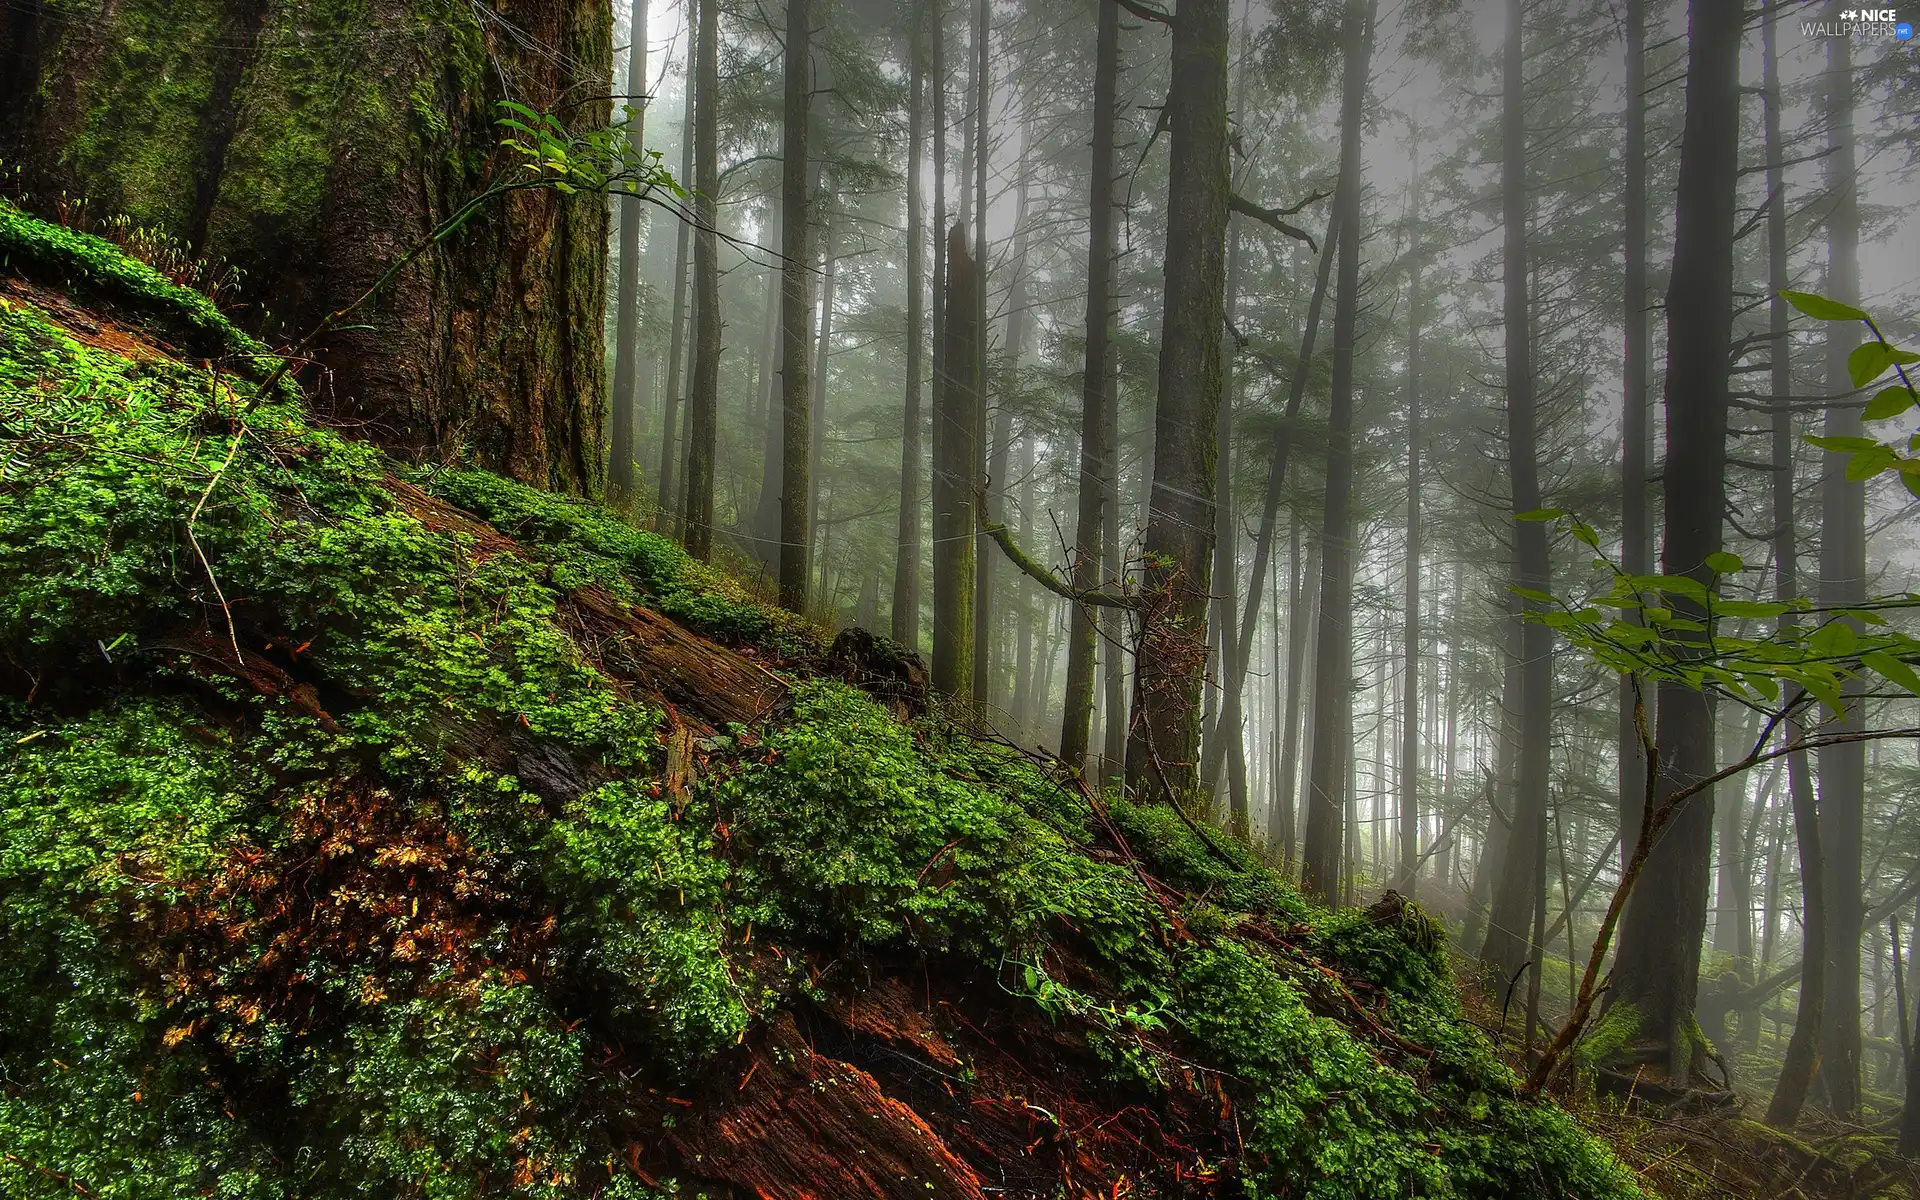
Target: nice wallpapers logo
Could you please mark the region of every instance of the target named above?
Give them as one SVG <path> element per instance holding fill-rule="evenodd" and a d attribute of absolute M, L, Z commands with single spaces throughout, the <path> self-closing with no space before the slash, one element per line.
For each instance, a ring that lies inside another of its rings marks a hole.
<path fill-rule="evenodd" d="M 1863 40 L 1886 40 L 1909 42 L 1913 39 L 1913 24 L 1902 19 L 1895 9 L 1850 9 L 1839 10 L 1837 18 L 1802 22 L 1803 35 L 1809 37 L 1847 37 Z"/>

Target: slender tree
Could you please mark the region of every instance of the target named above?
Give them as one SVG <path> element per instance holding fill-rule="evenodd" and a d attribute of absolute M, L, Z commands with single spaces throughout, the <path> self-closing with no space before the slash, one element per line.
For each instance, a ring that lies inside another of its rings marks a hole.
<path fill-rule="evenodd" d="M 1624 142 L 1622 152 L 1623 270 L 1622 569 L 1634 575 L 1650 574 L 1651 560 L 1647 497 L 1649 455 L 1647 281 L 1647 179 L 1645 53 L 1646 0 L 1625 0 Z M 1644 799 L 1645 763 L 1634 710 L 1639 698 L 1631 680 L 1623 676 L 1619 684 L 1616 761 L 1622 864 L 1631 856 Z"/>
<path fill-rule="evenodd" d="M 1227 107 L 1228 0 L 1182 0 L 1173 19 L 1171 84 L 1164 116 L 1170 140 L 1163 311 L 1155 420 L 1153 478 L 1145 534 L 1147 611 L 1136 657 L 1135 714 L 1128 736 L 1126 772 L 1129 789 L 1173 803 L 1191 801 L 1198 782 L 1201 687 L 1205 668 L 1214 514 L 1216 434 L 1223 384 L 1220 350 L 1225 278 L 1225 245 L 1230 189 Z"/>
<path fill-rule="evenodd" d="M 1863 742 L 1829 747 L 1818 752 L 1820 839 L 1826 865 L 1826 990 L 1817 1074 L 1832 1112 L 1852 1118 L 1860 1109 L 1860 946 L 1864 921 L 1863 838 L 1865 803 L 1866 748 Z M 1844 303 L 1857 304 L 1860 298 L 1858 255 L 1860 232 L 1855 154 L 1851 46 L 1847 37 L 1828 38 L 1824 104 L 1828 138 L 1825 181 L 1832 207 L 1827 219 L 1828 247 L 1826 294 Z M 1847 479 L 1845 456 L 1827 455 L 1821 473 L 1821 535 L 1819 600 L 1825 606 L 1849 606 L 1865 600 L 1865 484 Z M 1852 392 L 1847 358 L 1860 339 L 1854 322 L 1830 322 L 1825 328 L 1825 372 L 1828 395 L 1839 398 Z M 1860 409 L 1845 405 L 1828 406 L 1822 432 L 1827 436 L 1861 436 Z M 1850 680 L 1836 731 L 1857 732 L 1865 727 L 1859 683 Z"/>
<path fill-rule="evenodd" d="M 812 303 L 808 275 L 810 269 L 808 135 L 810 120 L 810 0 L 787 0 L 784 58 L 784 95 L 781 182 L 782 279 L 781 302 L 781 461 L 779 589 L 781 605 L 796 612 L 804 610 L 811 573 L 809 559 L 812 539 L 809 460 L 812 441 L 808 354 Z"/>
<path fill-rule="evenodd" d="M 1403 658 L 1400 735 L 1398 817 L 1399 883 L 1410 896 L 1417 887 L 1419 824 L 1419 728 L 1421 621 L 1421 464 L 1420 341 L 1422 318 L 1419 172 L 1416 164 L 1411 190 L 1410 223 L 1414 232 L 1409 257 L 1408 320 L 1406 375 L 1408 430 L 1407 525 L 1403 565 Z"/>
<path fill-rule="evenodd" d="M 678 420 L 683 394 L 683 366 L 687 327 L 687 271 L 693 228 L 692 222 L 679 222 L 673 266 L 670 345 L 664 397 L 660 457 L 658 502 L 663 529 L 671 535 L 678 535 L 679 489 L 677 485 L 680 442 Z M 678 179 L 684 182 L 692 178 L 696 138 L 693 133 L 695 104 L 694 87 L 686 89 L 681 127 L 682 149 Z M 688 62 L 695 63 L 699 58 L 699 29 L 697 21 L 690 21 L 692 33 Z"/>
<path fill-rule="evenodd" d="M 973 228 L 976 279 L 973 284 L 972 351 L 974 358 L 972 374 L 976 394 L 972 406 L 974 448 L 983 468 L 988 445 L 987 421 L 988 355 L 989 327 L 987 309 L 989 260 L 986 224 L 988 206 L 986 184 L 991 153 L 988 102 L 990 87 L 990 25 L 988 0 L 976 0 L 973 37 L 973 94 L 971 101 L 973 136 L 972 174 L 974 191 Z M 997 559 L 983 531 L 975 531 L 975 554 L 971 696 L 975 705 L 984 709 L 990 701 L 990 678 L 993 660 L 993 583 Z M 969 486 L 981 486 L 983 471 L 976 467 Z M 988 479 L 983 487 L 991 489 L 994 481 Z"/>
<path fill-rule="evenodd" d="M 689 552 L 703 561 L 711 556 L 715 486 L 714 473 L 718 434 L 718 398 L 721 327 L 717 235 L 719 175 L 718 166 L 718 0 L 696 0 L 699 28 L 694 86 L 695 136 L 695 209 L 699 225 L 695 238 L 695 335 L 693 377 L 689 398 L 685 504 L 683 510 L 684 541 Z"/>
<path fill-rule="evenodd" d="M 1790 9 L 1790 0 L 1771 0 L 1762 22 L 1764 130 L 1766 160 L 1770 371 L 1772 473 L 1770 477 L 1776 600 L 1788 604 L 1800 595 L 1794 460 L 1794 418 L 1788 399 L 1792 393 L 1790 312 L 1782 292 L 1789 287 L 1784 154 L 1781 126 L 1782 93 L 1778 73 L 1777 24 Z M 1766 1113 L 1767 1124 L 1790 1129 L 1797 1123 L 1814 1076 L 1825 998 L 1827 905 L 1824 858 L 1813 786 L 1806 755 L 1794 754 L 1787 761 L 1789 797 L 1800 865 L 1802 950 L 1800 983 L 1795 1021 Z M 1791 743 L 1804 735 L 1796 716 L 1784 723 L 1783 736 Z M 1789 609 L 1776 620 L 1783 635 L 1797 623 L 1798 615 Z M 1775 872 L 1769 869 L 1768 935 L 1771 941 Z"/>
<path fill-rule="evenodd" d="M 610 452 L 607 482 L 609 499 L 621 507 L 630 502 L 634 484 L 634 431 L 639 398 L 639 279 L 642 203 L 636 194 L 626 194 L 620 201 L 619 242 L 614 378 L 609 402 Z M 630 150 L 637 156 L 644 152 L 644 118 L 648 98 L 646 77 L 648 0 L 633 0 L 625 102 L 628 112 L 627 136 Z"/>
<path fill-rule="evenodd" d="M 1674 261 L 1667 298 L 1666 452 L 1662 570 L 1710 585 L 1715 578 L 1707 559 L 1721 550 L 1725 484 L 1729 360 L 1731 349 L 1735 194 L 1738 175 L 1739 57 L 1744 12 L 1738 0 L 1691 0 L 1688 63 L 1676 206 Z M 1678 1083 L 1689 1075 L 1698 1046 L 1691 1032 L 1710 875 L 1713 804 L 1711 788 L 1686 803 L 1654 846 L 1622 920 L 1609 1006 L 1628 1005 L 1639 1016 L 1639 1039 L 1666 1052 L 1668 1075 Z M 1692 785 L 1713 771 L 1713 719 L 1706 694 L 1665 682 L 1659 692 L 1656 731 L 1659 762 L 1656 796 Z M 1705 616 L 1700 604 L 1675 602 L 1675 615 L 1697 620 Z"/>
<path fill-rule="evenodd" d="M 906 373 L 899 497 L 890 629 L 893 640 L 910 651 L 918 647 L 922 545 L 920 504 L 923 419 L 921 408 L 925 323 L 923 283 L 926 229 L 923 210 L 922 180 L 924 142 L 925 80 L 924 45 L 925 7 L 915 4 L 909 18 L 909 128 L 906 179 L 907 201 L 907 235 Z"/>
<path fill-rule="evenodd" d="M 1118 64 L 1119 8 L 1112 0 L 1097 0 L 1092 146 L 1089 179 L 1089 234 L 1082 385 L 1081 448 L 1072 583 L 1077 590 L 1091 590 L 1099 584 L 1103 568 L 1101 544 L 1112 458 L 1117 449 L 1108 443 L 1113 398 L 1107 366 L 1113 305 L 1114 201 L 1114 167 Z M 1070 619 L 1060 756 L 1070 766 L 1083 772 L 1090 745 L 1098 635 L 1096 615 L 1089 607 L 1076 605 Z M 1109 701 L 1108 723 L 1117 719 Z M 1118 564 L 1106 563 L 1109 572 Z"/>
<path fill-rule="evenodd" d="M 979 454 L 973 408 L 978 402 L 974 349 L 976 308 L 972 292 L 978 280 L 968 249 L 966 224 L 956 223 L 948 235 L 941 385 L 937 392 L 934 419 L 933 525 L 933 638 L 932 687 L 948 696 L 971 696 L 974 648 L 975 500 Z"/>
<path fill-rule="evenodd" d="M 1523 0 L 1507 0 L 1508 33 L 1503 55 L 1502 173 L 1503 273 L 1507 435 L 1515 556 L 1515 583 L 1528 609 L 1538 610 L 1540 601 L 1524 599 L 1527 592 L 1546 594 L 1551 587 L 1546 525 L 1537 520 L 1519 519 L 1543 505 L 1539 476 L 1539 437 L 1533 366 L 1527 235 L 1529 205 L 1526 167 L 1527 144 Z M 1536 906 L 1544 903 L 1542 869 L 1547 833 L 1552 697 L 1551 628 L 1527 619 L 1520 635 L 1518 770 L 1512 808 L 1513 825 L 1494 885 L 1487 934 L 1480 960 L 1505 980 L 1531 957 L 1529 934 Z"/>
<path fill-rule="evenodd" d="M 1315 634 L 1312 729 L 1310 738 L 1302 886 L 1310 893 L 1331 901 L 1340 895 L 1351 748 L 1347 738 L 1352 702 L 1352 597 L 1354 566 L 1352 490 L 1353 446 L 1354 344 L 1358 313 L 1362 119 L 1369 79 L 1375 0 L 1348 0 L 1342 107 L 1340 164 L 1331 221 L 1337 226 L 1337 245 L 1327 251 L 1338 254 L 1324 515 L 1320 539 L 1321 575 Z"/>

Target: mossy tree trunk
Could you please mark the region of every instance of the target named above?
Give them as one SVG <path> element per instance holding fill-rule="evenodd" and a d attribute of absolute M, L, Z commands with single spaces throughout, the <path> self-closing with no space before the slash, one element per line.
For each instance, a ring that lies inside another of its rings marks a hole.
<path fill-rule="evenodd" d="M 1217 422 L 1223 386 L 1220 352 L 1225 280 L 1225 241 L 1230 187 L 1227 118 L 1228 4 L 1223 0 L 1181 0 L 1173 22 L 1171 87 L 1165 117 L 1170 136 L 1164 304 L 1155 417 L 1153 481 L 1145 534 L 1147 608 L 1136 658 L 1135 711 L 1125 754 L 1128 789 L 1172 803 L 1190 802 L 1198 785 L 1201 686 L 1205 672 L 1213 541 Z"/>
<path fill-rule="evenodd" d="M 610 119 L 611 13 L 608 0 L 501 0 L 495 20 L 450 0 L 331 0 L 324 4 L 273 4 L 258 0 L 123 0 L 80 20 L 35 7 L 12 15 L 0 86 L 0 157 L 18 165 L 29 206 L 65 193 L 85 197 L 91 221 L 119 214 L 243 272 L 240 319 L 269 337 L 294 338 L 365 288 L 441 219 L 516 162 L 497 149 L 496 102 L 507 94 L 585 126 Z M 608 212 L 602 198 L 531 191 L 508 197 L 404 273 L 386 295 L 328 338 L 306 380 L 320 409 L 365 423 L 369 434 L 402 451 L 436 455 L 468 450 L 481 464 L 540 486 L 595 493 L 601 485 L 606 399 L 603 322 Z"/>

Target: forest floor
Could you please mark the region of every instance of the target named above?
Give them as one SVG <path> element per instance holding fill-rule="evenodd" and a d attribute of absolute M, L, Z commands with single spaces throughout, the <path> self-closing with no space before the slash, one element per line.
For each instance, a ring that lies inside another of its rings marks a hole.
<path fill-rule="evenodd" d="M 1591 1132 L 1606 1141 L 1647 1188 L 1670 1200 L 1911 1200 L 1920 1197 L 1920 1165 L 1892 1153 L 1899 1102 L 1869 1095 L 1867 1118 L 1857 1124 L 1836 1120 L 1811 1104 L 1792 1133 L 1778 1131 L 1760 1122 L 1771 1091 L 1771 1062 L 1736 1058 L 1732 1088 L 1737 1104 L 1709 1110 L 1649 1100 L 1645 1095 L 1596 1094 L 1590 1085 L 1559 1088 L 1556 1098 Z M 1455 955 L 1466 1016 L 1497 1042 L 1502 1057 L 1518 1071 L 1526 1065 L 1515 1035 L 1517 1022 L 1511 1012 L 1503 1025 L 1501 998 L 1479 988 L 1474 981 L 1475 960 Z M 1550 1030 L 1563 1014 L 1543 1013 Z"/>

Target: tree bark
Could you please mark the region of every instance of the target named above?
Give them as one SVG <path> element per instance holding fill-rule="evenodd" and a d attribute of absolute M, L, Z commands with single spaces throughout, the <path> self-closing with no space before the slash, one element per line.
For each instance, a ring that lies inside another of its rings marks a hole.
<path fill-rule="evenodd" d="M 502 0 L 493 21 L 466 7 L 395 1 L 362 18 L 359 8 L 236 4 L 217 32 L 155 37 L 182 19 L 168 0 L 127 0 L 80 10 L 49 5 L 14 6 L 0 109 L 0 158 L 19 171 L 8 183 L 33 208 L 51 210 L 65 194 L 177 240 L 196 258 L 226 262 L 244 273 L 246 306 L 239 317 L 268 340 L 294 340 L 359 296 L 446 216 L 523 162 L 500 147 L 497 104 L 510 77 L 514 99 L 556 111 L 572 129 L 607 127 L 613 79 L 610 0 Z M 329 331 L 304 379 L 329 378 L 314 404 L 404 454 L 469 454 L 481 465 L 537 486 L 597 495 L 605 480 L 607 409 L 604 326 L 609 210 L 604 197 L 536 190 L 505 197 L 407 269 L 347 327 Z"/>
<path fill-rule="evenodd" d="M 1822 849 L 1826 859 L 1827 915 L 1825 998 L 1818 1076 L 1830 1110 L 1851 1119 L 1860 1109 L 1860 944 L 1865 913 L 1862 871 L 1866 746 L 1856 743 L 1823 749 L 1817 754 Z M 1860 222 L 1856 179 L 1851 48 L 1846 38 L 1827 39 L 1828 59 L 1825 102 L 1830 153 L 1826 165 L 1826 186 L 1833 203 L 1828 218 L 1827 295 L 1846 304 L 1860 303 L 1858 252 Z M 1865 484 L 1847 479 L 1845 456 L 1827 453 L 1822 459 L 1820 579 L 1818 593 L 1820 604 L 1846 606 L 1866 599 Z M 1852 392 L 1846 358 L 1859 343 L 1860 329 L 1854 322 L 1830 322 L 1825 325 L 1826 385 L 1830 397 Z M 1828 407 L 1822 432 L 1827 436 L 1861 436 L 1860 408 Z M 1848 697 L 1836 731 L 1857 732 L 1865 727 L 1860 684 L 1851 680 L 1842 688 Z"/>
<path fill-rule="evenodd" d="M 908 651 L 918 648 L 922 544 L 920 507 L 922 442 L 924 422 L 921 409 L 925 326 L 923 278 L 926 234 L 921 178 L 924 143 L 924 103 L 925 77 L 923 31 L 927 19 L 924 9 L 916 4 L 910 15 L 907 182 L 906 377 L 899 503 L 890 629 L 893 640 Z"/>
<path fill-rule="evenodd" d="M 968 252 L 966 225 L 957 222 L 948 235 L 942 369 L 934 419 L 933 530 L 933 581 L 934 589 L 932 687 L 948 696 L 972 695 L 976 531 L 975 485 L 979 477 L 979 448 L 974 436 L 977 381 L 973 378 L 976 306 L 972 292 L 978 278 Z"/>
<path fill-rule="evenodd" d="M 1126 781 L 1133 793 L 1177 804 L 1191 803 L 1198 786 L 1199 706 L 1205 668 L 1216 470 L 1215 435 L 1222 395 L 1221 337 L 1229 179 L 1227 108 L 1228 0 L 1181 0 L 1173 27 L 1171 84 L 1165 115 L 1170 142 L 1165 281 L 1155 424 L 1153 483 L 1146 528 L 1146 606 L 1135 671 L 1135 711 L 1127 747 Z"/>
<path fill-rule="evenodd" d="M 1735 193 L 1738 174 L 1739 56 L 1743 17 L 1739 0 L 1694 0 L 1690 6 L 1689 58 L 1677 198 L 1674 262 L 1667 298 L 1667 450 L 1663 481 L 1665 523 L 1662 572 L 1715 583 L 1705 559 L 1721 549 L 1726 490 L 1727 375 L 1731 348 Z M 1639 1013 L 1641 1041 L 1666 1051 L 1669 1079 L 1682 1086 L 1694 1067 L 1693 1014 L 1709 881 L 1713 804 L 1711 789 L 1686 802 L 1655 845 L 1622 920 L 1610 1005 L 1629 1005 Z M 1662 683 L 1656 724 L 1661 798 L 1696 782 L 1713 771 L 1713 717 L 1707 696 L 1678 684 Z M 1702 606 L 1677 598 L 1675 616 L 1701 620 Z"/>
<path fill-rule="evenodd" d="M 986 426 L 990 328 L 987 316 L 988 278 L 987 203 L 986 186 L 991 134 L 987 112 L 990 77 L 988 0 L 976 0 L 973 39 L 973 95 L 971 104 L 974 151 L 972 161 L 975 202 L 973 212 L 973 239 L 976 256 L 972 322 L 974 365 L 973 440 L 981 466 L 974 471 L 973 482 L 978 484 L 982 477 L 988 443 Z M 971 697 L 976 708 L 984 712 L 989 704 L 989 681 L 993 659 L 993 583 L 996 560 L 984 531 L 976 530 Z"/>
<path fill-rule="evenodd" d="M 1345 810 L 1352 796 L 1346 786 L 1351 748 L 1346 739 L 1352 704 L 1352 594 L 1354 561 L 1352 503 L 1354 375 L 1354 345 L 1359 295 L 1359 221 L 1362 180 L 1361 146 L 1363 109 L 1368 88 L 1375 0 L 1347 0 L 1348 35 L 1342 105 L 1340 166 L 1332 219 L 1338 226 L 1338 261 L 1324 515 L 1320 544 L 1322 573 L 1316 635 L 1312 728 L 1301 887 L 1330 902 L 1338 896 L 1342 873 Z"/>
<path fill-rule="evenodd" d="M 1114 156 L 1117 101 L 1119 8 L 1112 0 L 1098 0 L 1089 194 L 1089 236 L 1082 391 L 1081 450 L 1072 585 L 1081 592 L 1099 587 L 1102 574 L 1102 533 L 1115 448 L 1108 441 L 1113 396 L 1107 366 L 1113 305 L 1114 197 Z M 1089 749 L 1098 640 L 1097 615 L 1089 606 L 1075 605 L 1070 617 L 1061 748 L 1062 761 L 1083 774 Z M 1117 719 L 1110 699 L 1107 720 Z M 1106 562 L 1104 569 L 1111 574 L 1118 564 Z"/>
<path fill-rule="evenodd" d="M 634 485 L 634 437 L 639 387 L 638 305 L 642 201 L 630 194 L 620 199 L 619 245 L 620 261 L 617 297 L 614 383 L 609 401 L 610 419 L 610 447 L 607 483 L 608 499 L 622 508 L 630 502 Z M 633 0 L 625 102 L 630 115 L 627 131 L 628 147 L 636 157 L 644 152 L 644 119 L 647 95 L 648 0 Z"/>
<path fill-rule="evenodd" d="M 823 465 L 826 423 L 827 371 L 833 328 L 833 315 L 837 301 L 838 259 L 834 222 L 829 199 L 823 194 L 819 200 L 823 211 L 820 235 L 821 274 L 822 278 L 819 319 L 809 391 L 809 435 L 805 443 L 807 485 L 803 490 L 806 518 L 804 531 L 809 540 L 819 538 L 818 603 L 824 612 L 829 606 L 827 592 L 826 532 L 822 524 L 822 486 L 826 480 Z M 802 572 L 798 586 L 803 595 L 807 585 L 807 576 Z"/>
<path fill-rule="evenodd" d="M 811 330 L 812 300 L 808 277 L 811 266 L 808 143 L 810 119 L 810 0 L 787 0 L 784 58 L 784 86 L 781 185 L 782 278 L 781 301 L 781 448 L 779 594 L 781 606 L 798 613 L 806 608 L 812 538 L 809 461 L 812 438 L 808 346 Z"/>
<path fill-rule="evenodd" d="M 1623 275 L 1622 568 L 1632 575 L 1651 573 L 1647 496 L 1649 460 L 1647 280 L 1648 264 L 1645 69 L 1645 0 L 1625 0 L 1626 71 L 1622 181 L 1624 271 Z M 1636 841 L 1645 792 L 1645 759 L 1635 721 L 1636 695 L 1630 679 L 1619 681 L 1616 756 L 1621 865 L 1625 867 Z M 1628 611 L 1625 619 L 1638 620 L 1637 612 Z"/>
<path fill-rule="evenodd" d="M 1398 834 L 1399 864 L 1398 877 L 1401 889 L 1409 896 L 1416 894 L 1419 845 L 1419 731 L 1421 623 L 1421 415 L 1419 391 L 1420 343 L 1422 307 L 1419 233 L 1419 179 L 1417 167 L 1414 175 L 1412 220 L 1415 230 L 1410 268 L 1406 375 L 1408 424 L 1407 528 L 1403 570 L 1403 664 L 1399 761 Z"/>
<path fill-rule="evenodd" d="M 684 383 L 683 362 L 688 330 L 686 307 L 688 298 L 687 275 L 693 227 L 690 222 L 679 222 L 673 268 L 671 328 L 668 367 L 664 398 L 659 473 L 659 495 L 660 525 L 670 536 L 678 535 L 680 438 L 679 419 Z M 693 87 L 687 87 L 681 130 L 682 152 L 678 180 L 684 184 L 692 178 L 695 138 L 693 134 Z M 688 65 L 698 58 L 698 23 L 693 21 Z"/>
<path fill-rule="evenodd" d="M 1552 705 L 1552 634 L 1550 628 L 1523 616 L 1520 644 L 1519 740 L 1510 836 L 1494 886 L 1482 962 L 1505 980 L 1532 956 L 1529 944 L 1533 910 L 1541 902 L 1547 829 Z M 1538 463 L 1539 439 L 1533 368 L 1527 237 L 1529 198 L 1526 174 L 1525 66 L 1522 0 L 1508 0 L 1508 37 L 1503 56 L 1503 142 L 1504 310 L 1507 431 L 1512 509 L 1521 515 L 1543 506 Z M 1542 594 L 1552 590 L 1546 526 L 1539 520 L 1514 520 L 1515 587 Z M 1537 612 L 1548 606 L 1522 597 L 1525 610 Z"/>
<path fill-rule="evenodd" d="M 695 210 L 700 224 L 695 236 L 695 339 L 692 383 L 689 398 L 685 501 L 683 509 L 684 542 L 689 552 L 702 561 L 711 556 L 714 512 L 715 471 L 718 431 L 718 395 L 721 324 L 716 225 L 718 218 L 718 0 L 695 0 L 699 24 L 698 49 L 695 76 Z"/>

